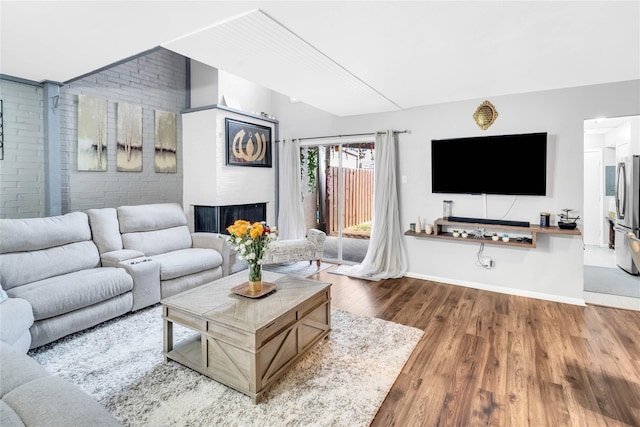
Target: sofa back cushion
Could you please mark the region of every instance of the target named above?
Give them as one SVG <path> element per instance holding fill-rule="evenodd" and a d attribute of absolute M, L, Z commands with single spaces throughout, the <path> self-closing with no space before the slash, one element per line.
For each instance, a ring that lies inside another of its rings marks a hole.
<path fill-rule="evenodd" d="M 122 206 L 117 208 L 118 219 L 121 233 L 142 232 L 158 230 L 179 226 L 187 225 L 187 220 L 185 215 L 181 206 L 175 203 L 162 203 L 160 204 L 154 204 L 131 206 Z"/>
<path fill-rule="evenodd" d="M 93 240 L 98 248 L 100 254 L 123 249 L 122 239 L 120 233 L 117 212 L 115 208 L 101 208 L 99 209 L 91 209 L 87 210 Z"/>
<path fill-rule="evenodd" d="M 192 245 L 191 235 L 187 226 L 179 226 L 166 229 L 144 232 L 128 233 L 122 235 L 122 239 L 125 249 L 135 250 L 143 252 L 146 256 L 150 256 L 182 249 L 190 248 Z"/>
<path fill-rule="evenodd" d="M 91 240 L 91 232 L 86 214 L 81 212 L 75 212 L 53 217 L 18 219 L 0 219 L 0 253 L 23 252 L 44 249 L 76 242 Z"/>
<path fill-rule="evenodd" d="M 181 206 L 175 203 L 165 203 L 131 206 L 122 206 L 117 208 L 119 225 L 124 249 L 138 250 L 149 256 L 192 247 L 191 235 L 187 225 L 186 217 Z"/>
<path fill-rule="evenodd" d="M 8 289 L 36 281 L 84 269 L 98 267 L 100 262 L 97 248 L 91 239 L 91 232 L 86 214 L 81 212 L 75 212 L 53 217 L 21 219 L 0 219 L 0 278 L 3 288 Z"/>

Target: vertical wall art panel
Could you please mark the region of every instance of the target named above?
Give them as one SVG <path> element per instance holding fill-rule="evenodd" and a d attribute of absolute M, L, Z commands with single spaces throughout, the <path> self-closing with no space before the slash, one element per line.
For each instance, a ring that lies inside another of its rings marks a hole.
<path fill-rule="evenodd" d="M 107 99 L 83 95 L 78 95 L 78 171 L 107 171 Z"/>
<path fill-rule="evenodd" d="M 118 103 L 117 110 L 117 148 L 116 157 L 117 171 L 130 172 L 141 172 L 143 163 L 142 159 L 143 155 L 142 120 L 142 107 L 126 103 Z"/>
<path fill-rule="evenodd" d="M 162 173 L 177 173 L 177 139 L 176 114 L 174 113 L 159 110 L 155 110 L 155 171 Z"/>

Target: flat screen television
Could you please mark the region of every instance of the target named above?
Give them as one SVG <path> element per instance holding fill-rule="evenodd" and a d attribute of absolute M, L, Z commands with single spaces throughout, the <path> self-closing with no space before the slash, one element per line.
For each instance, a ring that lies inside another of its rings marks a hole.
<path fill-rule="evenodd" d="M 547 156 L 547 133 L 520 134 L 431 140 L 431 172 L 433 193 L 517 195 L 546 196 Z"/>

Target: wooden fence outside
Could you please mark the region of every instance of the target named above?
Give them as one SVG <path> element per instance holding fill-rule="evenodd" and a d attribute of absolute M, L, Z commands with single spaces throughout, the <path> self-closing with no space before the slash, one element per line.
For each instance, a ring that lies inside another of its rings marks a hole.
<path fill-rule="evenodd" d="M 372 169 L 363 169 L 343 168 L 344 190 L 344 210 L 343 229 L 366 222 L 370 222 L 372 218 L 372 207 L 374 172 Z M 327 234 L 333 235 L 338 233 L 338 199 L 340 192 L 338 185 L 338 167 L 331 167 L 327 179 Z"/>

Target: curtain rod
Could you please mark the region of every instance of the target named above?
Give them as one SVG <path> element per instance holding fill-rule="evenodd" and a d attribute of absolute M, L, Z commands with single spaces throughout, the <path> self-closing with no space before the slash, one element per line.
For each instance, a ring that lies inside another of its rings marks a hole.
<path fill-rule="evenodd" d="M 299 141 L 306 140 L 324 139 L 333 138 L 353 137 L 358 136 L 367 136 L 381 134 L 386 134 L 388 131 L 380 131 L 376 132 L 363 133 L 349 134 L 340 135 L 320 136 L 313 137 L 293 138 L 290 139 L 298 139 Z M 394 134 L 398 134 L 405 133 L 411 134 L 411 130 L 403 130 L 401 131 L 393 131 Z M 282 140 L 277 140 L 276 143 L 284 141 Z"/>

